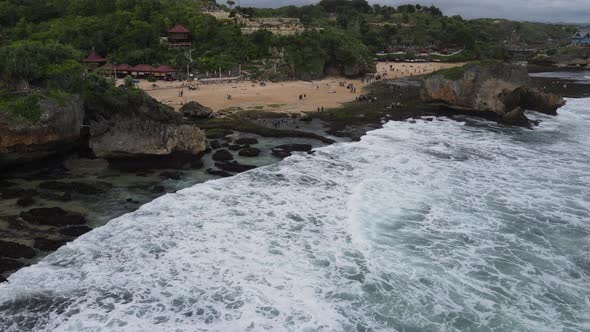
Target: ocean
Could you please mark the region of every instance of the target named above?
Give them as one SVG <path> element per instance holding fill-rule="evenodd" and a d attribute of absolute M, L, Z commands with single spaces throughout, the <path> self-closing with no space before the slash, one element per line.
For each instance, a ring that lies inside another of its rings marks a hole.
<path fill-rule="evenodd" d="M 162 197 L 83 236 L 30 267 L 19 270 L 0 286 L 0 331 L 428 331 L 590 331 L 590 99 L 570 99 L 557 117 L 529 114 L 542 123 L 534 130 L 504 127 L 494 123 L 466 118 L 459 122 L 445 118 L 388 123 L 353 143 L 340 143 L 316 149 L 314 154 L 297 154 L 281 162 L 229 178 L 210 181 Z"/>

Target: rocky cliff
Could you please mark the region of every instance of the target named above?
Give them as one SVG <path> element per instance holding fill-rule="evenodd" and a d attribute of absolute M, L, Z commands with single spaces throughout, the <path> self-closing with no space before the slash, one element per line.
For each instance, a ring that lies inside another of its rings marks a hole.
<path fill-rule="evenodd" d="M 568 47 L 555 49 L 550 54 L 542 53 L 537 54 L 530 62 L 543 65 L 548 65 L 563 68 L 590 68 L 590 48 L 584 47 Z"/>
<path fill-rule="evenodd" d="M 87 121 L 90 131 L 90 137 L 89 146 L 96 156 L 101 158 L 112 159 L 152 156 L 165 156 L 177 152 L 197 155 L 207 149 L 207 142 L 204 132 L 195 125 L 184 123 L 182 115 L 173 111 L 173 109 L 159 103 L 153 99 L 144 95 L 126 107 L 122 107 L 105 103 L 97 103 L 87 102 Z M 132 93 L 142 93 L 136 91 Z"/>
<path fill-rule="evenodd" d="M 465 66 L 437 72 L 423 79 L 420 90 L 420 100 L 427 102 L 443 102 L 453 109 L 495 114 L 502 121 L 517 125 L 531 126 L 531 122 L 525 121 L 524 110 L 530 110 L 555 115 L 558 108 L 565 104 L 563 98 L 528 87 L 529 81 L 528 73 L 525 67 L 493 62 L 488 63 L 473 63 Z M 512 119 L 519 119 L 513 122 Z"/>
<path fill-rule="evenodd" d="M 58 100 L 44 96 L 39 96 L 38 105 L 33 106 L 39 114 L 35 120 L 16 117 L 11 110 L 0 111 L 0 168 L 28 162 L 50 156 L 57 153 L 64 152 L 71 149 L 79 143 L 80 135 L 84 117 L 83 103 L 80 97 L 75 94 L 65 100 Z"/>

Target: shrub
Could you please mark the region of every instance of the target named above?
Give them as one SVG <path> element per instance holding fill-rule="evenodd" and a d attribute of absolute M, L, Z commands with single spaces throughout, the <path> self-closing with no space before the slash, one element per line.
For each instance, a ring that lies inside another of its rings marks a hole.
<path fill-rule="evenodd" d="M 37 123 L 41 118 L 42 113 L 39 104 L 39 99 L 36 95 L 30 94 L 25 95 L 20 95 L 0 97 L 0 113 L 4 113 L 8 115 L 11 120 L 20 122 Z"/>

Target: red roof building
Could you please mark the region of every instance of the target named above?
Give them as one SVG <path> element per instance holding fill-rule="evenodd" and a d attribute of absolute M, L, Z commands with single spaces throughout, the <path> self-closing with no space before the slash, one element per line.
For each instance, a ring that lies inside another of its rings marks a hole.
<path fill-rule="evenodd" d="M 121 64 L 116 67 L 117 72 L 130 72 L 132 70 L 132 66 L 128 64 Z"/>
<path fill-rule="evenodd" d="M 192 39 L 190 30 L 179 24 L 177 24 L 169 30 L 169 34 L 168 39 L 169 47 L 191 47 L 192 43 Z"/>
<path fill-rule="evenodd" d="M 190 34 L 190 30 L 183 26 L 184 25 L 177 24 L 169 30 L 169 33 L 179 33 Z"/>
<path fill-rule="evenodd" d="M 100 56 L 94 51 L 92 51 L 88 56 L 88 57 L 83 60 L 83 62 L 88 63 L 94 63 L 99 64 L 104 63 L 108 62 L 106 61 L 108 60 Z"/>
<path fill-rule="evenodd" d="M 155 72 L 162 73 L 174 73 L 177 71 L 169 66 L 163 65 L 156 68 L 155 67 Z"/>
<path fill-rule="evenodd" d="M 144 64 L 140 64 L 131 68 L 131 71 L 134 72 L 139 73 L 137 74 L 142 75 L 149 74 L 155 72 L 155 68 L 150 65 Z"/>

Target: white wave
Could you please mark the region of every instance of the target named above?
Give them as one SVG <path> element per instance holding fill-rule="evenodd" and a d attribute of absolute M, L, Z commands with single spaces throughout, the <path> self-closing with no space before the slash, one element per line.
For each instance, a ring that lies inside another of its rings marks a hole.
<path fill-rule="evenodd" d="M 590 308 L 590 138 L 590 100 L 570 100 L 558 117 L 539 116 L 543 123 L 536 131 L 504 128 L 488 123 L 465 124 L 448 120 L 386 123 L 385 128 L 368 133 L 359 143 L 338 144 L 316 150 L 315 155 L 298 154 L 278 164 L 226 179 L 212 181 L 160 198 L 85 235 L 31 267 L 20 270 L 0 286 L 0 331 L 15 331 L 451 331 L 460 330 L 485 331 L 519 331 L 590 330 Z"/>

